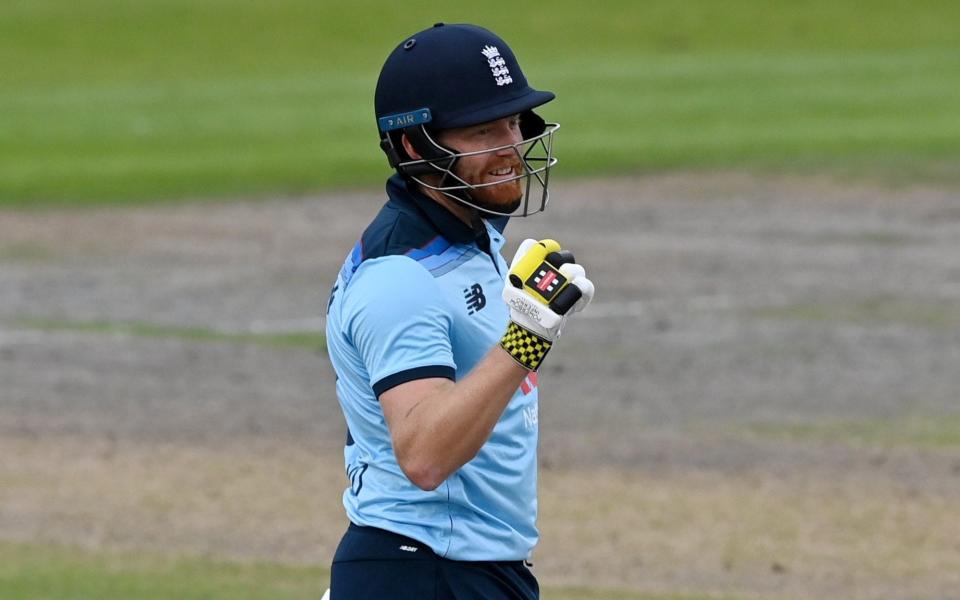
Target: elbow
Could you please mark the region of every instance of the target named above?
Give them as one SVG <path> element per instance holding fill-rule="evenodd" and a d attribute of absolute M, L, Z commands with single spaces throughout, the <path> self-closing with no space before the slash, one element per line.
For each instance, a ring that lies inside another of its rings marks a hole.
<path fill-rule="evenodd" d="M 406 476 L 410 482 L 423 491 L 432 491 L 439 487 L 447 478 L 449 475 L 436 461 L 426 460 L 400 460 L 398 456 L 398 463 Z"/>
<path fill-rule="evenodd" d="M 410 478 L 411 482 L 420 489 L 427 492 L 436 490 L 446 479 L 428 474 L 419 475 L 414 478 Z"/>

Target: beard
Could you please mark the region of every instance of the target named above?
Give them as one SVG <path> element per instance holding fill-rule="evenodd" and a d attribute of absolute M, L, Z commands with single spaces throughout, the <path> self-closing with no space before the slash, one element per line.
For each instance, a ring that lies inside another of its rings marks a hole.
<path fill-rule="evenodd" d="M 491 212 L 512 214 L 522 204 L 523 192 L 519 180 L 501 184 L 470 190 L 470 196 L 475 204 L 482 209 Z"/>
<path fill-rule="evenodd" d="M 522 183 L 524 179 L 516 179 L 493 185 L 486 185 L 468 190 L 469 196 L 474 204 L 482 210 L 498 213 L 513 214 L 521 204 L 524 194 Z M 490 181 L 486 174 L 487 170 L 474 174 L 458 174 L 466 182 L 472 185 L 490 184 Z M 512 178 L 524 172 L 523 164 L 519 161 L 510 161 L 509 163 L 497 166 L 493 170 L 511 167 L 513 171 Z"/>

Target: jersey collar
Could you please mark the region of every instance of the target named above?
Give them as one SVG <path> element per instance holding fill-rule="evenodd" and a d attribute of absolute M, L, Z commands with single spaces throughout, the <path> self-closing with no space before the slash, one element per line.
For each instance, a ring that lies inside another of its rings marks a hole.
<path fill-rule="evenodd" d="M 415 205 L 439 234 L 451 243 L 460 244 L 475 242 L 488 234 L 487 229 L 482 219 L 478 218 L 472 226 L 468 225 L 446 208 L 424 194 L 417 187 L 415 183 L 404 179 L 399 175 L 393 175 L 388 179 L 386 188 L 388 196 L 392 201 Z M 495 227 L 498 231 L 502 231 L 505 226 L 507 218 L 497 220 Z"/>

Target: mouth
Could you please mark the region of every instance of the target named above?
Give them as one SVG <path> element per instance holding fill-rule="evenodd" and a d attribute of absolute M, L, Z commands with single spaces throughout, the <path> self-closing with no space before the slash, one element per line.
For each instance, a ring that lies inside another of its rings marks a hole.
<path fill-rule="evenodd" d="M 494 179 L 506 179 L 514 176 L 516 172 L 515 167 L 509 166 L 493 170 L 487 172 L 487 177 Z"/>

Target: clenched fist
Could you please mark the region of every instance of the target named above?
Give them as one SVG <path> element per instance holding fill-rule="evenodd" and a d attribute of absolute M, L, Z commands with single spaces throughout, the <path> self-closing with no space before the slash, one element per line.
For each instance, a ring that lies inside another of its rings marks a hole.
<path fill-rule="evenodd" d="M 554 342 L 560 335 L 566 320 L 569 316 L 584 309 L 594 297 L 594 285 L 585 275 L 585 269 L 576 263 L 572 254 L 562 249 L 559 243 L 550 239 L 538 241 L 527 239 L 522 242 L 511 263 L 508 279 L 503 291 L 503 298 L 510 308 L 511 322 L 500 344 L 521 365 L 531 370 L 537 370 Z"/>

